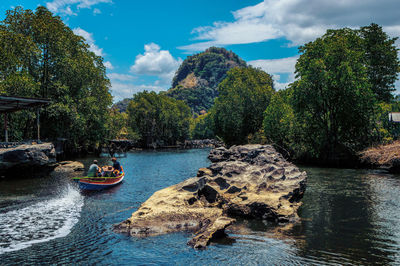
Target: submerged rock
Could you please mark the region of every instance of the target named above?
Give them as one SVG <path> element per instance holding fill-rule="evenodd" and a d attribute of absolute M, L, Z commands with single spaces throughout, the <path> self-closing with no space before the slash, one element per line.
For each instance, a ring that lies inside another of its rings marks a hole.
<path fill-rule="evenodd" d="M 288 162 L 270 145 L 245 145 L 243 146 L 234 146 L 229 149 L 222 147 L 211 150 L 209 157 L 212 163 L 209 167 L 199 169 L 197 176 L 154 193 L 129 219 L 115 226 L 115 231 L 128 233 L 133 236 L 141 237 L 179 231 L 190 231 L 195 232 L 195 236 L 188 244 L 196 248 L 204 248 L 214 238 L 224 234 L 224 229 L 233 223 L 238 216 L 250 218 L 263 219 L 279 222 L 290 222 L 298 219 L 297 212 L 306 187 L 306 173 L 301 171 L 294 165 Z"/>
<path fill-rule="evenodd" d="M 56 172 L 72 172 L 70 173 L 79 172 L 83 172 L 85 169 L 83 163 L 76 161 L 63 161 L 58 163 L 56 168 L 53 170 Z"/>

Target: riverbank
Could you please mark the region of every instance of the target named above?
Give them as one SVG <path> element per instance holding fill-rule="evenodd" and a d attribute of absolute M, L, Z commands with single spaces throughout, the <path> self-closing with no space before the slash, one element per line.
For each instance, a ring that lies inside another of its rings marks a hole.
<path fill-rule="evenodd" d="M 377 168 L 387 170 L 393 173 L 400 173 L 400 141 L 396 141 L 390 144 L 380 145 L 375 147 L 371 147 L 359 153 L 360 159 L 362 165 L 369 168 Z"/>

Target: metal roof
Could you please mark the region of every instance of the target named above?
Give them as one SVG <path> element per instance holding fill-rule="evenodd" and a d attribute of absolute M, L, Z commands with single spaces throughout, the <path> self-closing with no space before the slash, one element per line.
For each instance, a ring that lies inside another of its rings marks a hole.
<path fill-rule="evenodd" d="M 400 112 L 391 112 L 387 115 L 389 115 L 389 121 L 391 122 L 400 123 Z"/>
<path fill-rule="evenodd" d="M 10 96 L 0 96 L 0 113 L 4 113 L 13 112 L 24 109 L 32 108 L 33 107 L 37 107 L 50 104 L 51 101 L 49 99 L 35 98 L 18 97 Z"/>

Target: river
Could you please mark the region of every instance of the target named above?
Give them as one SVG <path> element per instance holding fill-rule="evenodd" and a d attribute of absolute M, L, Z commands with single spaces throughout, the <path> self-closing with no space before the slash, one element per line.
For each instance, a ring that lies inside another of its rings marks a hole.
<path fill-rule="evenodd" d="M 140 152 L 127 153 L 127 157 L 119 159 L 126 172 L 126 176 L 122 184 L 107 191 L 90 193 L 82 193 L 69 181 L 64 178 L 50 178 L 46 177 L 34 179 L 0 180 L 0 265 L 42 264 L 96 264 L 100 265 L 189 264 L 212 265 L 227 264 L 250 265 L 325 264 L 329 265 L 346 264 L 400 264 L 400 176 L 371 170 L 336 169 L 311 167 L 300 167 L 308 173 L 308 185 L 299 214 L 301 221 L 293 225 L 277 225 L 256 221 L 241 220 L 228 231 L 229 237 L 213 244 L 204 251 L 195 251 L 185 244 L 192 236 L 188 233 L 177 233 L 145 238 L 135 238 L 112 232 L 111 226 L 128 218 L 138 205 L 160 189 L 196 175 L 197 169 L 209 165 L 207 148 L 197 150 Z M 87 158 L 82 161 L 88 166 L 93 158 Z M 108 160 L 102 159 L 99 163 L 104 164 Z"/>

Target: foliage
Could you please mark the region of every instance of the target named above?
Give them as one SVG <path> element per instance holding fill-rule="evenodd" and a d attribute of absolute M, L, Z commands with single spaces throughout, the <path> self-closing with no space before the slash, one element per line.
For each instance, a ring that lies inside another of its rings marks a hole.
<path fill-rule="evenodd" d="M 172 87 L 167 93 L 168 96 L 181 100 L 183 100 L 189 105 L 193 112 L 198 113 L 203 110 L 209 110 L 218 94 L 217 86 L 226 76 L 227 71 L 234 67 L 246 67 L 246 63 L 235 54 L 223 48 L 210 47 L 204 52 L 188 57 L 184 60 L 174 76 L 172 83 Z"/>
<path fill-rule="evenodd" d="M 189 136 L 189 125 L 191 114 L 189 107 L 182 101 L 176 100 L 162 94 L 157 94 L 154 92 L 149 92 L 145 91 L 134 95 L 133 100 L 129 103 L 127 111 L 128 113 L 128 125 L 137 135 L 140 143 L 142 147 L 161 146 L 175 145 L 177 141 L 183 142 Z"/>
<path fill-rule="evenodd" d="M 212 120 L 211 116 L 207 113 L 206 114 L 200 115 L 197 117 L 192 119 L 191 122 L 189 132 L 190 130 L 190 138 L 193 139 L 213 139 L 215 136 L 213 131 Z"/>
<path fill-rule="evenodd" d="M 61 137 L 69 139 L 76 146 L 82 147 L 101 141 L 107 134 L 106 124 L 108 109 L 111 104 L 112 98 L 109 91 L 109 81 L 106 77 L 102 58 L 89 51 L 89 46 L 82 37 L 75 35 L 69 27 L 65 25 L 59 17 L 54 15 L 44 7 L 39 6 L 35 12 L 18 7 L 13 10 L 7 11 L 6 17 L 0 24 L 0 92 L 8 95 L 49 98 L 53 103 L 41 112 L 41 132 L 43 138 L 54 139 Z M 20 140 L 32 137 L 35 130 L 34 123 L 35 116 L 33 112 L 24 111 L 12 115 L 11 124 L 14 140 Z"/>
<path fill-rule="evenodd" d="M 303 140 L 309 154 L 315 158 L 323 157 L 328 158 L 336 155 L 344 147 L 348 150 L 358 150 L 368 144 L 370 139 L 371 122 L 374 112 L 375 99 L 368 79 L 367 70 L 364 63 L 364 51 L 362 47 L 362 39 L 352 30 L 346 29 L 328 30 L 326 34 L 312 42 L 306 44 L 300 48 L 301 55 L 296 65 L 296 72 L 298 79 L 293 85 L 293 94 L 294 110 L 298 120 L 303 124 L 304 136 Z"/>
<path fill-rule="evenodd" d="M 108 138 L 111 139 L 128 139 L 133 140 L 137 139 L 137 135 L 132 132 L 128 126 L 128 114 L 125 112 L 119 112 L 119 110 L 114 108 L 111 108 L 109 112 L 110 112 L 108 119 L 107 127 L 108 133 Z"/>
<path fill-rule="evenodd" d="M 168 96 L 176 99 L 185 101 L 191 108 L 194 113 L 199 113 L 203 110 L 207 110 L 213 105 L 214 101 L 218 94 L 216 89 L 208 88 L 210 87 L 192 88 L 186 88 L 179 84 L 176 88 L 170 89 L 167 93 Z"/>
<path fill-rule="evenodd" d="M 386 144 L 391 142 L 396 139 L 400 136 L 400 123 L 394 123 L 389 121 L 389 112 L 400 112 L 400 103 L 396 100 L 391 103 L 387 103 L 383 102 L 377 104 L 376 109 L 374 121 L 376 121 L 375 126 L 372 132 L 374 139 L 374 143 Z"/>
<path fill-rule="evenodd" d="M 272 96 L 271 101 L 266 110 L 264 114 L 263 127 L 265 135 L 269 141 L 277 145 L 286 149 L 294 148 L 290 146 L 293 145 L 295 137 L 295 132 L 297 128 L 294 112 L 293 108 L 291 104 L 293 89 L 289 87 L 289 89 L 279 91 Z"/>
<path fill-rule="evenodd" d="M 245 143 L 248 135 L 253 134 L 262 128 L 263 114 L 269 103 L 272 95 L 274 92 L 272 79 L 270 75 L 261 70 L 250 67 L 246 68 L 240 68 L 236 67 L 227 72 L 227 77 L 220 84 L 218 88 L 219 92 L 219 97 L 215 100 L 215 104 L 211 110 L 214 126 L 214 130 L 215 134 L 222 138 L 228 145 Z"/>
<path fill-rule="evenodd" d="M 363 48 L 365 52 L 365 62 L 367 69 L 367 73 L 369 81 L 371 84 L 371 88 L 378 100 L 381 101 L 390 102 L 393 98 L 392 92 L 395 91 L 394 84 L 397 79 L 397 75 L 400 70 L 400 62 L 397 55 L 398 54 L 398 50 L 395 45 L 395 41 L 399 38 L 390 38 L 382 29 L 382 27 L 373 23 L 370 26 L 363 27 L 359 30 L 359 34 L 363 39 Z"/>

